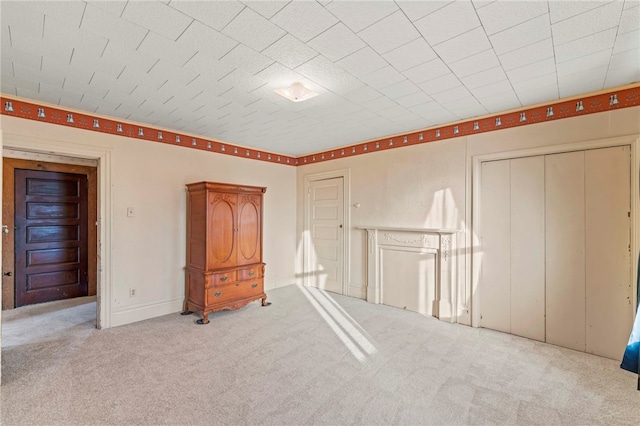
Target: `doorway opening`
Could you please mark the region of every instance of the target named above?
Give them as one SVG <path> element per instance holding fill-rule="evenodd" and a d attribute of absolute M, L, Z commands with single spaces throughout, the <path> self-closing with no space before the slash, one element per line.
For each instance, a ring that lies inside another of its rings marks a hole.
<path fill-rule="evenodd" d="M 3 157 L 3 174 L 2 309 L 7 310 L 21 306 L 80 297 L 95 297 L 97 293 L 97 263 L 97 162 L 93 160 L 79 160 L 77 164 L 63 163 Z"/>

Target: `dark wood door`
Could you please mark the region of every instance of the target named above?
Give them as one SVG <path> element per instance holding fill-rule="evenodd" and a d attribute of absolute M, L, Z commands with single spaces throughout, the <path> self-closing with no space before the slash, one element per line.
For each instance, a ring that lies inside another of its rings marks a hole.
<path fill-rule="evenodd" d="M 15 307 L 27 305 L 88 295 L 87 264 L 87 227 L 88 198 L 87 193 L 87 175 L 15 169 Z"/>

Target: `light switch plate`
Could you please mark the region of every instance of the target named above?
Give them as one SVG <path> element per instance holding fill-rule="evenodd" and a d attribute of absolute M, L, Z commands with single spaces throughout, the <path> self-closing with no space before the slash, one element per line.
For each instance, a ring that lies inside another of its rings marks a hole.
<path fill-rule="evenodd" d="M 132 207 L 127 207 L 127 217 L 134 217 L 135 215 L 134 208 Z"/>

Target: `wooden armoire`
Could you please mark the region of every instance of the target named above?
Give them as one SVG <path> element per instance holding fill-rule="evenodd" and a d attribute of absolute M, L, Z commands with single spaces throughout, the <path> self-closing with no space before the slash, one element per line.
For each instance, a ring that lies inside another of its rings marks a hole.
<path fill-rule="evenodd" d="M 238 309 L 253 301 L 261 299 L 263 307 L 267 304 L 263 284 L 264 266 L 262 255 L 262 232 L 263 198 L 266 188 L 209 182 L 200 182 L 187 185 L 187 257 L 184 310 L 182 315 L 191 314 L 194 310 L 203 315 L 198 324 L 207 324 L 209 312 Z"/>

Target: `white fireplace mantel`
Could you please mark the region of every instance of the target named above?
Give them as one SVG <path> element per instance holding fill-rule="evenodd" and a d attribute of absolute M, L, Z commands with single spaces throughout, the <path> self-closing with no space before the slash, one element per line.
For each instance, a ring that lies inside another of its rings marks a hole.
<path fill-rule="evenodd" d="M 408 285 L 402 281 L 407 279 L 406 269 L 420 271 L 420 275 L 427 275 L 426 282 L 429 289 L 419 289 L 413 294 L 410 285 L 402 297 L 407 298 L 409 306 L 417 300 L 416 306 L 422 306 L 426 308 L 416 310 L 423 314 L 432 315 L 444 321 L 456 322 L 456 312 L 455 308 L 457 287 L 455 279 L 457 256 L 456 234 L 463 231 L 458 229 L 405 228 L 392 227 L 361 226 L 357 228 L 367 232 L 367 302 L 389 304 L 385 295 L 395 293 L 400 285 Z M 429 266 L 418 265 L 420 256 L 425 257 Z M 419 300 L 421 297 L 430 300 Z"/>

